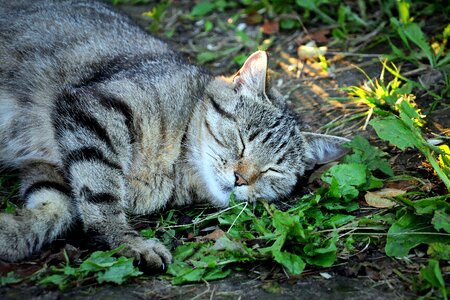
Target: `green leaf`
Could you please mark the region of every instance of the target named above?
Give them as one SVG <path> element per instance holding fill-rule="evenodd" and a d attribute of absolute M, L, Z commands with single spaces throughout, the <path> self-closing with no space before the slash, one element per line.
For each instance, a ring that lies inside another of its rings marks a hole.
<path fill-rule="evenodd" d="M 357 163 L 351 163 L 349 164 L 341 164 L 334 166 L 329 170 L 325 173 L 321 177 L 323 181 L 330 184 L 330 188 L 328 194 L 330 197 L 338 198 L 342 197 L 346 200 L 350 200 L 356 198 L 360 192 L 355 188 L 365 183 L 366 183 L 367 169 L 365 165 Z"/>
<path fill-rule="evenodd" d="M 442 229 L 448 233 L 450 233 L 450 217 L 448 213 L 447 214 L 445 210 L 439 210 L 435 211 L 433 218 L 431 222 L 436 230 L 440 230 Z"/>
<path fill-rule="evenodd" d="M 427 57 L 429 61 L 431 66 L 435 67 L 435 56 L 426 38 L 419 25 L 415 23 L 411 23 L 404 25 L 402 28 L 404 33 L 410 41 L 411 41 L 415 44 L 424 52 Z"/>
<path fill-rule="evenodd" d="M 364 191 L 365 190 L 377 189 L 383 187 L 384 184 L 382 180 L 375 177 L 376 176 L 370 175 L 372 176 L 369 176 L 367 185 L 364 187 Z M 390 167 L 389 168 L 390 170 Z"/>
<path fill-rule="evenodd" d="M 427 198 L 419 200 L 412 202 L 417 214 L 434 214 L 435 211 L 441 209 L 441 210 L 450 211 L 450 203 L 449 203 L 444 200 L 433 198 Z"/>
<path fill-rule="evenodd" d="M 188 270 L 184 273 L 177 276 L 172 279 L 172 284 L 177 285 L 178 285 L 191 282 L 199 282 L 203 278 L 203 274 L 207 271 L 204 269 L 192 269 Z"/>
<path fill-rule="evenodd" d="M 450 260 L 450 244 L 436 243 L 431 243 L 427 251 L 427 254 L 436 259 L 443 260 Z"/>
<path fill-rule="evenodd" d="M 209 32 L 213 29 L 213 25 L 214 26 L 212 22 L 208 20 L 206 20 L 204 26 L 204 30 L 207 34 Z"/>
<path fill-rule="evenodd" d="M 300 223 L 299 216 L 297 215 L 291 215 L 287 212 L 283 212 L 277 209 L 274 213 L 272 221 L 274 226 L 278 232 L 286 235 L 286 237 L 296 239 L 305 238 L 305 234 L 302 227 Z"/>
<path fill-rule="evenodd" d="M 71 267 L 71 266 L 67 264 L 64 266 L 63 273 L 66 275 L 70 275 L 68 276 L 75 275 L 76 275 L 78 271 L 78 269 L 76 268 Z"/>
<path fill-rule="evenodd" d="M 409 8 L 410 10 L 410 4 L 411 4 L 409 0 L 397 0 L 397 6 L 399 14 L 400 21 L 405 24 L 407 24 L 409 21 L 409 17 L 410 13 Z"/>
<path fill-rule="evenodd" d="M 232 8 L 237 6 L 237 5 L 234 1 L 220 0 L 215 0 L 214 3 L 218 9 L 222 10 L 229 7 Z"/>
<path fill-rule="evenodd" d="M 79 268 L 81 271 L 92 272 L 96 272 L 104 270 L 106 268 L 113 266 L 116 262 L 116 258 L 112 257 L 92 257 L 92 254 L 91 257 L 90 257 L 81 264 Z M 94 254 L 98 253 L 99 252 L 95 252 Z"/>
<path fill-rule="evenodd" d="M 231 270 L 230 269 L 226 270 L 224 270 L 221 268 L 215 268 L 211 270 L 210 270 L 204 275 L 203 279 L 207 281 L 222 279 L 228 276 L 231 272 Z"/>
<path fill-rule="evenodd" d="M 339 214 L 336 214 L 323 223 L 323 226 L 326 227 L 333 228 L 341 226 L 350 222 L 355 219 L 355 216 Z"/>
<path fill-rule="evenodd" d="M 282 19 L 280 22 L 280 27 L 283 29 L 287 29 L 287 30 L 295 28 L 297 28 L 299 25 L 298 21 L 296 19 L 288 18 L 286 19 Z"/>
<path fill-rule="evenodd" d="M 191 16 L 194 17 L 199 17 L 204 16 L 209 13 L 213 11 L 216 7 L 214 3 L 208 1 L 204 1 L 197 4 L 192 8 L 191 12 Z"/>
<path fill-rule="evenodd" d="M 428 282 L 434 287 L 439 289 L 440 290 L 442 294 L 444 299 L 446 299 L 447 295 L 445 286 L 445 282 L 440 269 L 439 262 L 439 261 L 432 259 L 430 259 L 427 266 L 421 269 L 420 272 L 421 277 Z"/>
<path fill-rule="evenodd" d="M 197 261 L 192 260 L 191 262 L 194 267 L 197 268 L 213 268 L 217 266 L 219 258 L 214 255 L 206 255 L 208 256 L 203 256 L 202 255 L 201 260 Z"/>
<path fill-rule="evenodd" d="M 337 198 L 338 199 L 342 197 L 343 195 L 341 192 L 340 185 L 339 187 L 339 182 L 335 177 L 331 177 L 330 185 L 327 195 L 333 198 Z M 330 209 L 332 208 L 328 207 L 326 208 Z M 323 178 L 322 179 L 323 181 Z"/>
<path fill-rule="evenodd" d="M 392 144 L 398 147 L 402 150 L 404 150 L 409 147 L 413 147 L 421 143 L 414 136 L 411 131 L 401 120 L 394 116 L 390 116 L 383 118 L 377 118 L 371 121 L 370 123 L 374 128 L 378 136 L 382 139 L 388 141 Z"/>
<path fill-rule="evenodd" d="M 358 163 L 365 164 L 370 171 L 380 170 L 380 171 L 389 176 L 394 176 L 393 172 L 388 162 L 383 157 L 387 156 L 387 154 L 375 147 L 370 144 L 366 139 L 361 136 L 356 136 L 349 142 L 344 145 L 345 148 L 351 148 L 354 153 L 350 155 L 346 155 L 343 160 L 343 162 L 348 163 Z"/>
<path fill-rule="evenodd" d="M 394 45 L 391 41 L 392 40 L 388 39 L 389 44 L 394 55 L 398 57 L 407 57 L 405 53 L 399 48 Z"/>
<path fill-rule="evenodd" d="M 412 51 L 408 41 L 408 39 L 405 34 L 401 23 L 395 18 L 391 17 L 390 20 L 391 26 L 396 29 L 397 32 L 404 45 L 411 51 Z"/>
<path fill-rule="evenodd" d="M 233 59 L 233 61 L 234 61 L 236 65 L 241 66 L 244 64 L 248 56 L 244 54 L 238 54 L 240 55 L 236 55 Z"/>
<path fill-rule="evenodd" d="M 7 273 L 7 276 L 4 276 L 0 277 L 0 286 L 4 286 L 6 285 L 18 283 L 22 281 L 22 279 L 18 277 L 15 276 L 13 271 L 11 271 Z"/>
<path fill-rule="evenodd" d="M 443 33 L 443 37 L 445 38 L 449 38 L 450 36 L 450 22 L 444 29 Z"/>
<path fill-rule="evenodd" d="M 52 284 L 58 286 L 58 288 L 62 290 L 63 289 L 67 286 L 68 276 L 64 275 L 57 274 L 53 274 L 53 275 L 48 276 L 39 281 L 40 284 L 49 285 L 47 284 Z"/>
<path fill-rule="evenodd" d="M 167 272 L 167 273 L 175 277 L 177 277 L 188 272 L 192 270 L 192 266 L 187 263 L 186 262 L 175 259 L 174 260 L 168 267 Z"/>
<path fill-rule="evenodd" d="M 338 23 L 341 28 L 345 34 L 347 32 L 345 24 L 346 17 L 350 12 L 350 10 L 348 6 L 344 5 L 341 4 L 338 9 L 337 15 L 338 17 Z"/>
<path fill-rule="evenodd" d="M 14 214 L 16 210 L 16 209 L 15 205 L 8 200 L 9 199 L 5 199 L 4 204 L 6 206 L 4 210 L 5 213 Z"/>
<path fill-rule="evenodd" d="M 305 259 L 307 263 L 319 266 L 325 267 L 329 267 L 333 265 L 337 258 L 336 252 L 337 252 L 336 242 L 337 240 L 337 236 L 328 241 L 326 247 L 318 247 L 313 244 L 307 244 L 304 248 L 305 254 L 309 255 Z"/>
<path fill-rule="evenodd" d="M 115 264 L 106 270 L 105 272 L 97 273 L 96 277 L 99 283 L 106 282 L 112 282 L 117 284 L 121 284 L 127 279 L 131 277 L 140 276 L 138 275 L 144 274 L 138 270 L 138 268 L 133 266 L 133 259 L 128 258 L 124 257 L 120 257 Z"/>
<path fill-rule="evenodd" d="M 155 236 L 155 230 L 154 230 L 150 228 L 146 228 L 148 229 L 144 229 L 140 231 L 141 236 L 143 236 L 145 238 L 154 238 Z"/>
<path fill-rule="evenodd" d="M 340 185 L 347 185 L 358 186 L 364 184 L 366 181 L 366 166 L 362 164 L 356 163 L 351 163 L 349 164 L 341 164 L 334 166 L 324 175 L 328 176 L 322 176 L 325 182 L 329 183 L 332 176 L 338 181 Z"/>
<path fill-rule="evenodd" d="M 443 152 L 438 156 L 438 158 L 439 166 L 442 168 L 446 175 L 450 177 L 450 148 L 449 146 L 444 144 L 437 147 Z"/>
<path fill-rule="evenodd" d="M 184 261 L 185 260 L 189 257 L 193 255 L 197 249 L 196 243 L 186 243 L 186 244 L 178 246 L 176 249 L 174 254 L 173 255 L 174 259 L 176 259 L 180 261 Z"/>
<path fill-rule="evenodd" d="M 411 104 L 406 101 L 400 101 L 398 108 L 400 111 L 406 115 L 404 119 L 403 117 L 402 119 L 404 122 L 417 119 L 421 119 L 421 116 L 417 110 Z"/>
<path fill-rule="evenodd" d="M 315 256 L 309 257 L 305 257 L 306 262 L 309 264 L 324 267 L 329 267 L 333 265 L 337 259 L 336 250 L 335 251 L 331 251 L 327 253 L 317 254 Z"/>
<path fill-rule="evenodd" d="M 317 1 L 311 0 L 296 0 L 296 4 L 299 6 L 309 10 L 315 10 L 317 9 L 316 2 Z"/>
<path fill-rule="evenodd" d="M 290 273 L 294 275 L 298 275 L 302 273 L 306 265 L 306 264 L 302 259 L 300 256 L 284 251 L 277 251 L 273 253 L 273 254 L 275 261 L 276 261 L 285 267 Z"/>
<path fill-rule="evenodd" d="M 438 233 L 430 223 L 430 217 L 418 216 L 410 213 L 406 213 L 396 222 L 392 225 L 388 231 L 387 240 L 385 248 L 386 254 L 389 256 L 405 257 L 411 249 L 421 244 L 444 243 L 450 243 L 450 235 Z"/>
<path fill-rule="evenodd" d="M 333 28 L 332 31 L 332 36 L 337 39 L 343 40 L 347 38 L 347 34 L 344 33 L 341 29 L 337 28 Z"/>
<path fill-rule="evenodd" d="M 233 240 L 231 240 L 228 236 L 224 235 L 217 239 L 217 240 L 214 245 L 211 249 L 216 250 L 224 250 L 228 252 L 238 252 L 245 253 L 244 247 L 242 243 L 238 240 L 237 241 Z"/>

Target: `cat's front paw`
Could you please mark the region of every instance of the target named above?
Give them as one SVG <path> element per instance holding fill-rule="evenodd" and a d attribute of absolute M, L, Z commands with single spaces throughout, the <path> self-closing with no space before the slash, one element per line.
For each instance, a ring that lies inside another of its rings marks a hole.
<path fill-rule="evenodd" d="M 162 243 L 155 239 L 146 240 L 140 237 L 135 237 L 126 241 L 126 247 L 118 253 L 125 256 L 134 258 L 140 267 L 155 269 L 165 270 L 172 261 L 172 256 L 170 252 Z"/>

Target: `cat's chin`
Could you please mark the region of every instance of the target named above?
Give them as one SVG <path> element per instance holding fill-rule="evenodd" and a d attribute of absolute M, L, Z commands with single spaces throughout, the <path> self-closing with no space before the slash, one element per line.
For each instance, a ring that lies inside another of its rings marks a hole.
<path fill-rule="evenodd" d="M 228 186 L 221 180 L 217 178 L 217 172 L 214 167 L 208 164 L 203 158 L 194 156 L 195 165 L 198 171 L 198 175 L 200 187 L 203 193 L 198 195 L 208 202 L 217 207 L 224 207 L 228 206 L 229 202 L 230 196 L 234 188 Z"/>
<path fill-rule="evenodd" d="M 218 207 L 226 207 L 229 205 L 230 195 L 232 193 L 226 193 L 224 190 L 220 189 L 216 190 L 212 190 L 209 188 L 208 187 L 209 192 L 211 195 L 210 199 L 209 197 L 209 202 L 215 206 Z"/>
<path fill-rule="evenodd" d="M 228 206 L 231 192 L 232 192 L 232 188 L 226 187 L 219 183 L 215 176 L 214 171 L 207 166 L 203 164 L 200 168 L 201 181 L 203 181 L 204 189 L 206 193 L 202 196 L 208 200 L 212 204 L 217 207 L 224 207 Z"/>
<path fill-rule="evenodd" d="M 212 178 L 208 181 L 215 181 L 213 182 L 208 182 L 207 186 L 208 190 L 211 195 L 211 199 L 210 201 L 214 206 L 219 207 L 225 207 L 229 205 L 232 189 L 230 188 L 224 187 L 222 186 Z"/>

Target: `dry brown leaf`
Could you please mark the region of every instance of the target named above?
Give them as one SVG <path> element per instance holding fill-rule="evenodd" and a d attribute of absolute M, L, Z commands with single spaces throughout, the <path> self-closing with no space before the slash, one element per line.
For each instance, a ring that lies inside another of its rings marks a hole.
<path fill-rule="evenodd" d="M 378 208 L 388 208 L 393 206 L 397 203 L 387 198 L 398 196 L 407 192 L 406 191 L 398 189 L 389 188 L 385 188 L 375 192 L 367 192 L 365 196 L 366 203 L 370 206 Z"/>
<path fill-rule="evenodd" d="M 296 45 L 301 45 L 306 43 L 310 41 L 314 41 L 321 44 L 328 43 L 329 39 L 329 38 L 326 36 L 330 34 L 330 29 L 326 28 L 321 28 L 319 29 L 315 29 L 309 30 L 308 34 L 299 36 L 295 41 Z"/>
<path fill-rule="evenodd" d="M 263 16 L 260 14 L 256 12 L 251 12 L 253 13 L 249 13 L 245 19 L 245 23 L 249 25 L 253 25 L 260 24 L 263 20 Z"/>
<path fill-rule="evenodd" d="M 398 181 L 393 181 L 389 182 L 384 186 L 387 188 L 403 190 L 408 191 L 408 190 L 415 189 L 419 184 L 420 183 L 416 180 L 402 180 Z"/>
<path fill-rule="evenodd" d="M 224 231 L 220 229 L 217 229 L 212 232 L 202 237 L 200 237 L 204 240 L 211 240 L 216 241 L 226 233 Z"/>
<path fill-rule="evenodd" d="M 311 31 L 309 35 L 311 39 L 319 43 L 326 43 L 328 42 L 328 38 L 325 36 L 327 35 L 331 32 L 330 31 L 329 29 L 322 29 L 324 30 L 319 30 L 312 32 Z"/>
<path fill-rule="evenodd" d="M 278 32 L 279 30 L 279 23 L 276 21 L 266 21 L 261 27 L 261 31 L 265 34 L 266 34 L 270 35 Z"/>

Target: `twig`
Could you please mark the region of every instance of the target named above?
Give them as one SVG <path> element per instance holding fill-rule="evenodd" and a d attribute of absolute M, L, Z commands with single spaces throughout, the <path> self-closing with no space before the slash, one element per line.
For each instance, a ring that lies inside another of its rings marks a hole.
<path fill-rule="evenodd" d="M 325 54 L 325 56 L 330 55 L 335 55 L 350 56 L 367 57 L 374 57 L 378 58 L 384 54 L 367 54 L 363 53 L 345 52 L 341 52 L 327 51 Z"/>
<path fill-rule="evenodd" d="M 192 298 L 189 300 L 194 300 L 199 298 L 205 294 L 207 294 L 210 290 L 210 285 L 206 280 L 204 281 L 207 286 L 207 290 L 206 290 Z"/>
<path fill-rule="evenodd" d="M 248 201 L 247 203 L 246 201 L 244 206 L 237 216 L 234 220 L 233 222 L 227 231 L 228 234 L 232 228 L 237 220 L 240 216 L 244 210 L 245 210 L 248 205 Z"/>
<path fill-rule="evenodd" d="M 372 116 L 373 112 L 373 107 L 371 107 L 368 112 L 368 114 L 364 124 L 362 128 L 364 130 L 366 130 L 368 124 Z"/>
<path fill-rule="evenodd" d="M 159 228 L 157 229 L 167 229 L 184 227 L 189 226 L 196 225 L 203 222 L 208 220 L 214 218 L 214 217 L 234 208 L 239 206 L 243 204 L 248 205 L 248 202 L 241 202 L 239 203 L 234 205 L 218 212 L 211 214 L 207 216 L 203 219 L 196 221 L 193 222 L 189 224 L 175 225 L 171 225 Z"/>
<path fill-rule="evenodd" d="M 414 75 L 418 73 L 420 73 L 429 69 L 429 67 L 422 67 L 409 71 L 403 73 L 403 76 L 410 76 Z"/>

